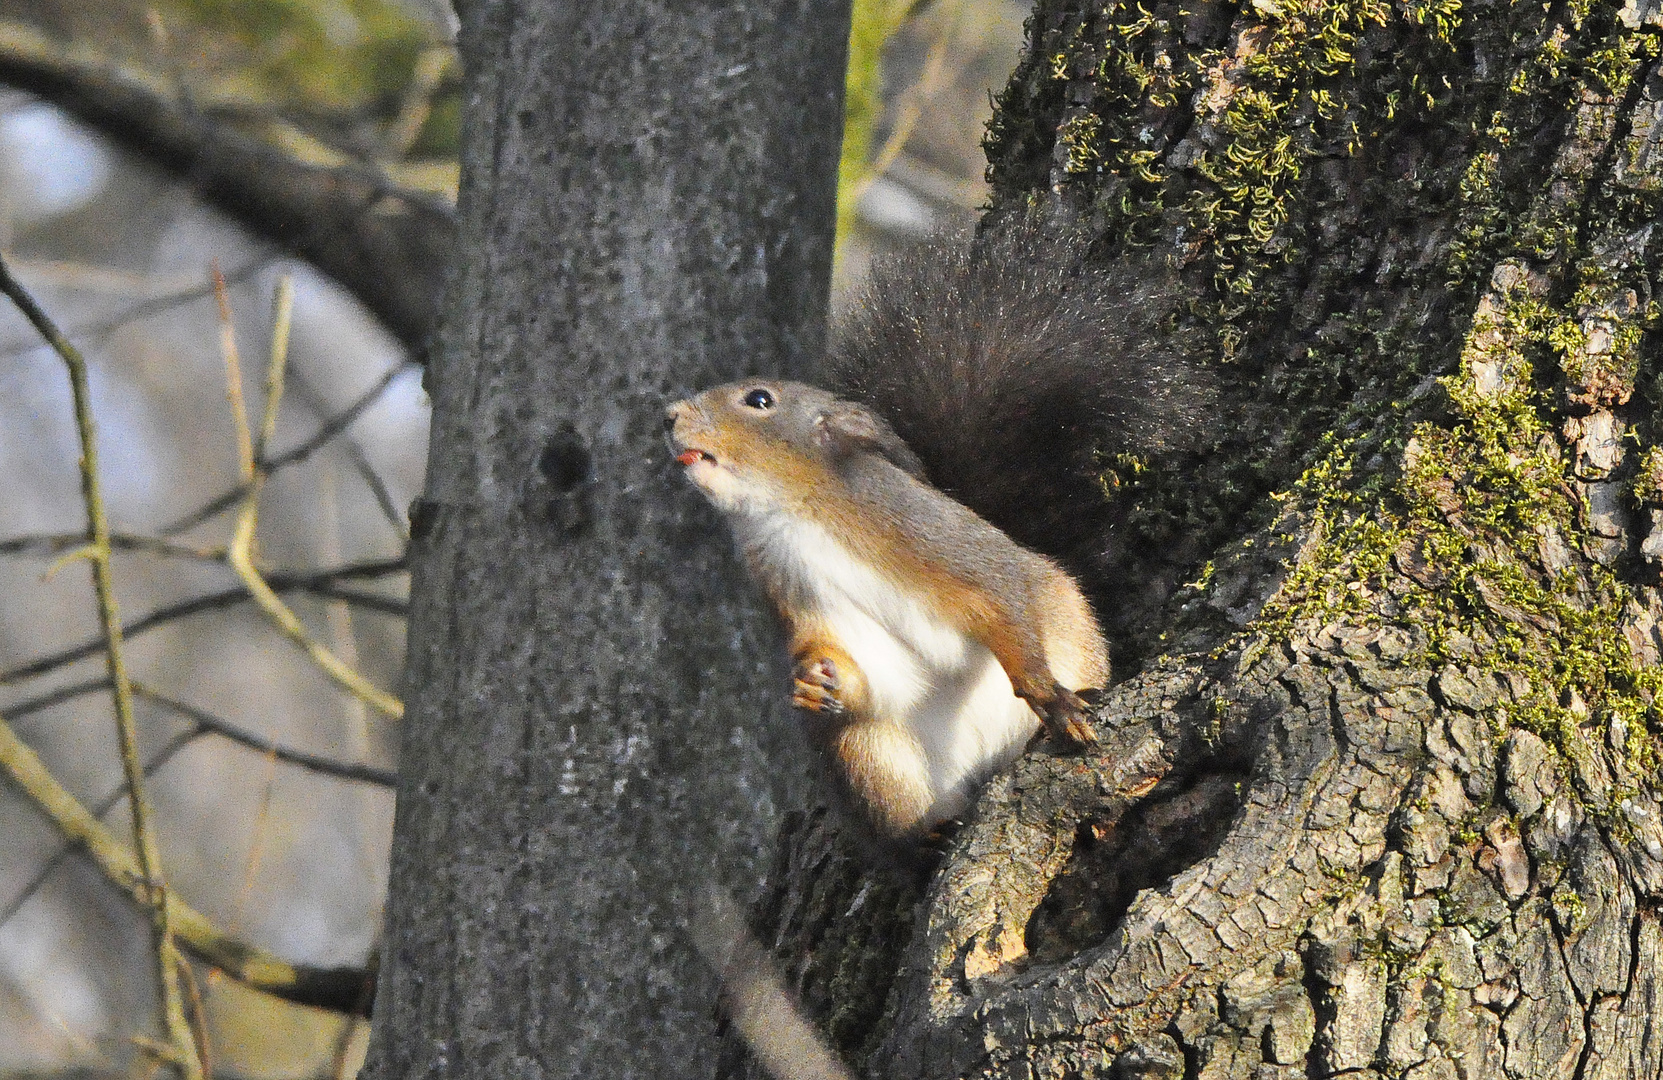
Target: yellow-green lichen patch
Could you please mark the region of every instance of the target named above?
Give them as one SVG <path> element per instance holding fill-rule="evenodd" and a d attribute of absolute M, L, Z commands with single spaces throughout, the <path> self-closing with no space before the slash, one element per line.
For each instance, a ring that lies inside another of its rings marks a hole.
<path fill-rule="evenodd" d="M 1091 172 L 1098 161 L 1098 141 L 1102 126 L 1101 118 L 1092 113 L 1081 113 L 1070 117 L 1059 127 L 1058 140 L 1064 152 L 1063 170 L 1071 175 Z"/>
<path fill-rule="evenodd" d="M 1636 473 L 1631 483 L 1632 490 L 1638 501 L 1663 504 L 1663 448 L 1654 445 L 1646 449 L 1640 456 Z"/>
<path fill-rule="evenodd" d="M 1446 422 L 1417 424 L 1394 477 L 1364 476 L 1347 446 L 1336 446 L 1287 496 L 1306 506 L 1313 536 L 1258 624 L 1262 633 L 1284 638 L 1301 625 L 1388 620 L 1417 628 L 1422 645 L 1413 662 L 1434 671 L 1450 663 L 1491 675 L 1508 675 L 1531 692 L 1494 709 L 1488 718 L 1499 737 L 1512 726 L 1534 730 L 1566 761 L 1570 777 L 1589 776 L 1586 765 L 1608 731 L 1624 732 L 1622 751 L 1640 774 L 1657 768 L 1662 731 L 1654 703 L 1663 675 L 1638 661 L 1623 630 L 1632 592 L 1609 568 L 1571 554 L 1564 538 L 1578 536 L 1586 518 L 1565 458 L 1529 381 L 1531 354 L 1551 351 L 1565 319 L 1536 295 L 1523 272 L 1497 274 L 1503 287 L 1486 297 L 1468 338 L 1459 373 L 1444 380 L 1452 415 Z M 1580 785 L 1588 811 L 1620 832 L 1626 828 L 1615 804 L 1627 791 Z"/>
<path fill-rule="evenodd" d="M 1625 404 L 1633 393 L 1639 371 L 1640 346 L 1645 326 L 1637 292 L 1611 279 L 1611 274 L 1589 274 L 1595 279 L 1584 282 L 1568 305 L 1572 315 L 1561 320 L 1548 337 L 1558 352 L 1570 402 L 1579 406 L 1600 407 Z"/>
<path fill-rule="evenodd" d="M 1272 261 L 1292 259 L 1298 249 L 1286 229 L 1310 156 L 1340 146 L 1346 154 L 1356 151 L 1361 137 L 1357 104 L 1350 100 L 1360 38 L 1370 29 L 1385 25 L 1392 8 L 1377 0 L 1296 5 L 1239 34 L 1234 55 L 1217 57 L 1218 78 L 1210 94 L 1218 105 L 1210 121 L 1221 135 L 1195 157 L 1194 171 L 1208 182 L 1192 191 L 1183 204 L 1189 230 L 1211 248 L 1216 279 L 1224 295 L 1242 298 L 1254 292 L 1259 269 Z"/>

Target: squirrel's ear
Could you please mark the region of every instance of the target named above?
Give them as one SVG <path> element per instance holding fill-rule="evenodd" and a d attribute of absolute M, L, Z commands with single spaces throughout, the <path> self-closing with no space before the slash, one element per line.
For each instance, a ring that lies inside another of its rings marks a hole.
<path fill-rule="evenodd" d="M 833 455 L 842 456 L 862 451 L 876 453 L 915 477 L 923 480 L 924 472 L 921 462 L 886 422 L 870 410 L 853 402 L 837 401 L 816 417 L 816 436 Z"/>

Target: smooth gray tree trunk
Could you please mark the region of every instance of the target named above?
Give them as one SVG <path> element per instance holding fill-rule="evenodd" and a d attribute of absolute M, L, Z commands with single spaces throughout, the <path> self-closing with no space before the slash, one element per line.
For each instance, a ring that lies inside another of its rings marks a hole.
<path fill-rule="evenodd" d="M 753 371 L 808 375 L 824 338 L 848 15 L 847 0 L 757 0 L 710 6 L 623 1 L 477 0 L 462 6 L 466 107 L 457 268 L 430 382 L 434 414 L 427 492 L 416 508 L 406 719 L 382 970 L 367 1077 L 672 1077 L 710 1070 L 715 982 L 693 955 L 683 930 L 687 900 L 711 880 L 748 892 L 782 807 L 802 799 L 802 753 L 784 716 L 778 642 L 717 518 L 678 476 L 661 440 L 663 406 L 686 392 Z"/>

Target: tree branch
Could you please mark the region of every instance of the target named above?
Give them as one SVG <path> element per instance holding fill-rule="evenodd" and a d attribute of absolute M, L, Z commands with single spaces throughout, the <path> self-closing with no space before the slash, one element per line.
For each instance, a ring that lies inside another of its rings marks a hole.
<path fill-rule="evenodd" d="M 78 339 L 90 338 L 102 341 L 119 329 L 131 323 L 169 311 L 184 304 L 211 296 L 214 290 L 212 282 L 147 298 L 108 318 L 70 328 L 67 332 L 68 336 Z M 227 283 L 237 284 L 253 277 L 272 263 L 270 257 L 259 257 L 222 275 Z M 0 347 L 0 358 L 12 358 L 41 347 L 39 342 L 30 340 Z"/>
<path fill-rule="evenodd" d="M 106 676 L 63 686 L 3 709 L 5 716 L 14 721 L 34 713 L 92 693 L 108 692 L 111 684 Z"/>
<path fill-rule="evenodd" d="M 190 732 L 193 738 L 205 734 L 215 734 L 277 760 L 320 774 L 343 779 L 363 782 L 390 789 L 397 785 L 397 771 L 373 765 L 348 763 L 284 746 L 197 706 L 182 702 L 134 682 L 131 689 L 137 697 L 175 712 L 193 722 Z M 110 691 L 109 679 L 96 679 L 70 685 L 22 702 L 2 710 L 7 719 L 14 722 L 28 715 L 82 696 Z M 105 807 L 94 811 L 99 817 L 104 813 Z"/>
<path fill-rule="evenodd" d="M 453 245 L 453 210 L 438 196 L 400 188 L 363 167 L 330 168 L 302 162 L 269 145 L 185 107 L 159 83 L 113 63 L 64 58 L 32 31 L 11 22 L 0 26 L 0 80 L 39 96 L 173 173 L 205 199 L 257 234 L 313 263 L 352 292 L 417 356 L 425 350 Z"/>
<path fill-rule="evenodd" d="M 378 598 L 372 601 L 368 594 L 328 588 L 338 580 L 376 577 L 406 570 L 404 557 L 322 571 L 271 575 L 264 579 L 275 592 L 302 590 L 352 602 L 359 602 L 397 614 L 403 613 L 391 601 Z M 127 638 L 132 638 L 177 619 L 238 604 L 251 597 L 246 587 L 238 586 L 164 607 L 123 626 L 122 631 Z M 102 652 L 106 643 L 101 636 L 0 673 L 0 686 L 35 677 Z"/>
<path fill-rule="evenodd" d="M 347 763 L 283 746 L 205 710 L 151 690 L 135 683 L 133 692 L 143 699 L 164 707 L 193 721 L 199 731 L 215 734 L 250 749 L 313 772 L 338 778 L 368 783 L 388 789 L 397 788 L 397 774 L 393 770 L 366 764 Z"/>
<path fill-rule="evenodd" d="M 81 450 L 79 465 L 87 526 L 85 547 L 65 558 L 85 557 L 89 563 L 101 622 L 119 746 L 130 801 L 132 831 L 140 879 L 140 899 L 149 909 L 158 981 L 159 1008 L 167 1040 L 165 1056 L 184 1080 L 201 1080 L 202 1068 L 183 1010 L 166 887 L 158 845 L 143 784 L 144 773 L 140 758 L 111 561 L 110 529 L 101 488 L 88 370 L 84 359 L 0 260 L 0 290 L 13 302 L 64 362 L 70 382 L 75 419 Z"/>
<path fill-rule="evenodd" d="M 232 938 L 215 927 L 206 917 L 183 902 L 175 892 L 166 891 L 165 900 L 173 933 L 184 950 L 250 987 L 294 1003 L 366 1017 L 373 998 L 374 968 L 318 968 L 290 963 L 262 949 Z M 105 876 L 141 905 L 146 902 L 143 878 L 135 857 L 95 817 L 57 782 L 34 752 L 18 739 L 9 726 L 0 720 L 0 767 L 68 841 L 85 849 Z"/>
<path fill-rule="evenodd" d="M 409 534 L 403 510 L 396 505 L 384 480 L 370 461 L 362 446 L 349 434 L 343 430 L 338 437 L 349 462 L 369 489 L 384 517 L 403 541 L 408 542 Z M 288 380 L 290 388 L 309 409 L 321 417 L 326 425 L 330 422 L 327 403 L 300 371 L 296 370 L 289 373 Z"/>
<path fill-rule="evenodd" d="M 64 843 L 52 854 L 30 880 L 0 912 L 0 927 L 9 922 L 45 883 L 70 854 L 76 850 L 76 844 Z M 143 774 L 149 778 L 180 751 L 205 733 L 205 728 L 194 726 L 176 735 L 146 761 Z M 120 802 L 127 792 L 124 784 L 119 785 L 92 809 L 93 816 L 100 819 Z M 108 690 L 107 680 L 101 683 L 100 689 Z"/>
<path fill-rule="evenodd" d="M 343 432 L 366 410 L 373 404 L 404 369 L 404 364 L 395 364 L 386 371 L 350 405 L 325 421 L 313 435 L 295 447 L 263 462 L 262 466 L 267 475 L 305 459 Z M 248 486 L 240 484 L 209 500 L 201 506 L 162 528 L 161 535 L 172 536 L 188 530 L 237 504 L 247 494 Z"/>
<path fill-rule="evenodd" d="M 144 552 L 168 557 L 217 562 L 224 558 L 224 549 L 207 548 L 175 543 L 165 539 L 138 534 L 112 534 L 109 538 L 111 549 Z M 27 535 L 9 538 L 0 542 L 0 555 L 57 556 L 74 549 L 85 542 L 85 535 L 61 533 Z"/>
<path fill-rule="evenodd" d="M 239 448 L 247 490 L 227 550 L 227 560 L 243 582 L 253 600 L 280 631 L 343 689 L 395 719 L 403 715 L 403 704 L 398 698 L 373 685 L 367 678 L 310 635 L 302 622 L 271 588 L 255 563 L 254 548 L 260 497 L 267 472 L 257 464 L 255 446 L 264 447 L 273 435 L 284 386 L 287 355 L 288 312 L 292 299 L 292 284 L 286 276 L 280 281 L 277 295 L 278 315 L 274 325 L 273 341 L 266 383 L 266 405 L 257 444 Z M 242 408 L 236 390 L 237 378 L 228 379 L 234 412 Z M 236 370 L 234 353 L 227 352 L 228 370 Z M 229 325 L 229 309 L 222 304 L 222 318 Z"/>

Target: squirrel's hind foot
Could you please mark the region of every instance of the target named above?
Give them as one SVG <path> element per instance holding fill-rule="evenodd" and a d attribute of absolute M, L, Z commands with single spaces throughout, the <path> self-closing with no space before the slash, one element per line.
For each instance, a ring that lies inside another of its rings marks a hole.
<path fill-rule="evenodd" d="M 1056 689 L 1055 697 L 1041 713 L 1043 729 L 1062 749 L 1073 752 L 1081 752 L 1097 746 L 1099 741 L 1095 732 L 1086 718 L 1088 704 L 1082 696 L 1059 685 Z"/>
<path fill-rule="evenodd" d="M 918 837 L 918 847 L 938 853 L 944 853 L 962 829 L 964 824 L 963 819 L 955 817 L 943 820 Z"/>

